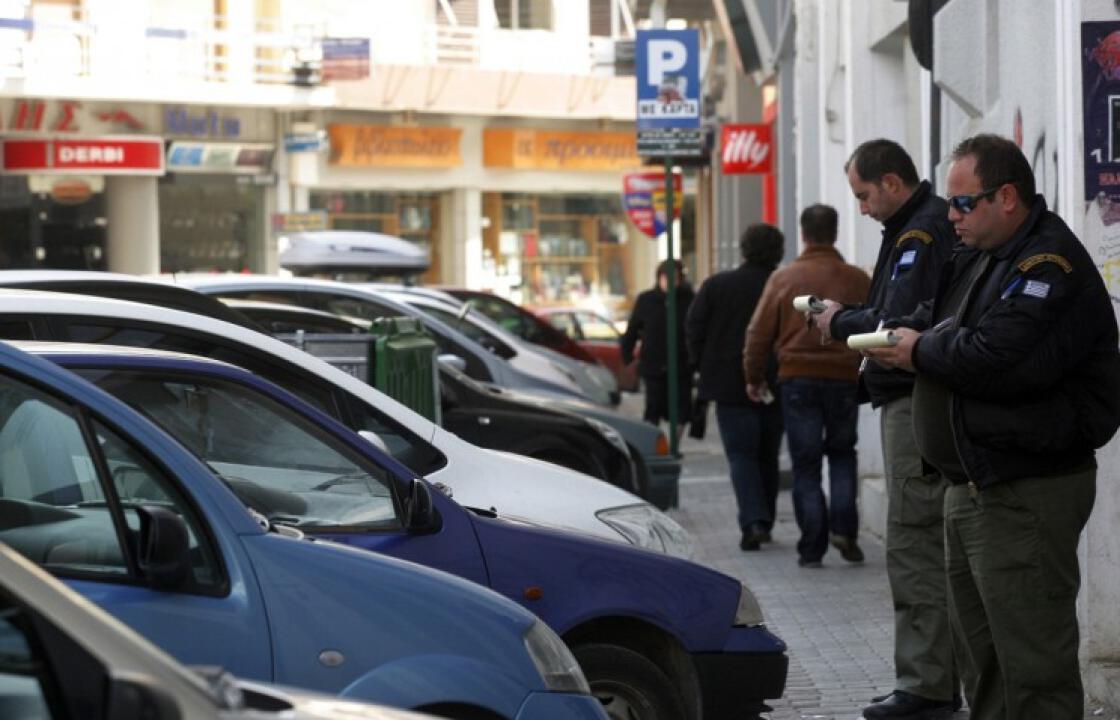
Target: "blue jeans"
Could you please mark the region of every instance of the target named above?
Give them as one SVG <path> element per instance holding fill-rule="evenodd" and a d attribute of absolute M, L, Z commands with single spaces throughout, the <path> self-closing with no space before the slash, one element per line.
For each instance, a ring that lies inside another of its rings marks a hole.
<path fill-rule="evenodd" d="M 738 506 L 738 522 L 742 532 L 747 532 L 756 524 L 768 530 L 773 526 L 779 482 L 778 460 L 782 428 L 781 412 L 776 403 L 767 406 L 727 404 L 717 403 L 716 417 L 725 454 L 729 462 L 731 479 Z"/>
<path fill-rule="evenodd" d="M 802 533 L 797 551 L 807 561 L 819 561 L 827 550 L 830 533 L 855 539 L 858 532 L 856 453 L 858 411 L 857 386 L 855 382 L 821 379 L 794 378 L 781 382 L 782 405 L 794 476 L 793 499 L 796 520 Z M 827 505 L 822 488 L 822 458 L 827 456 L 829 462 L 831 507 Z"/>

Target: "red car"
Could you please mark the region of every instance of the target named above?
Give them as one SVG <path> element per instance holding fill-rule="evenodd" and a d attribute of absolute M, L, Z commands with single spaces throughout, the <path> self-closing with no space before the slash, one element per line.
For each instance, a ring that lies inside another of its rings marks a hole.
<path fill-rule="evenodd" d="M 596 357 L 588 352 L 566 334 L 556 329 L 535 314 L 499 296 L 486 292 L 449 287 L 438 286 L 438 289 L 463 301 L 471 301 L 478 312 L 496 322 L 507 330 L 532 343 L 544 346 L 583 362 L 596 363 Z"/>
<path fill-rule="evenodd" d="M 620 391 L 635 392 L 640 388 L 636 360 L 625 366 L 621 359 L 620 334 L 609 320 L 594 312 L 584 309 L 572 307 L 542 307 L 533 310 L 537 315 L 562 332 L 591 354 L 616 376 Z"/>

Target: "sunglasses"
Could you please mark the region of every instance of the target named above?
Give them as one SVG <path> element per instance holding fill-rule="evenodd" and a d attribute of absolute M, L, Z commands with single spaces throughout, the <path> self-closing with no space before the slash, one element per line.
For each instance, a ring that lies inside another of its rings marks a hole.
<path fill-rule="evenodd" d="M 974 210 L 981 199 L 992 197 L 1004 185 L 1001 184 L 993 188 L 987 189 L 975 194 L 965 194 L 952 196 L 947 199 L 950 206 L 966 216 Z"/>

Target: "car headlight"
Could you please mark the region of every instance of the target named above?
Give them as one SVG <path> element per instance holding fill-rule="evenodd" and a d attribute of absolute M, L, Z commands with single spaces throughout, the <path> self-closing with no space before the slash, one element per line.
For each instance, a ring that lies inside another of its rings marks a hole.
<path fill-rule="evenodd" d="M 530 628 L 524 636 L 524 643 L 527 651 L 548 689 L 555 692 L 590 694 L 589 685 L 576 659 L 561 639 L 546 625 L 538 619 Z"/>
<path fill-rule="evenodd" d="M 684 559 L 691 559 L 694 553 L 694 546 L 690 533 L 664 513 L 647 503 L 602 510 L 595 514 L 598 518 L 620 534 L 633 545 Z"/>
<path fill-rule="evenodd" d="M 753 593 L 746 586 L 741 584 L 741 591 L 734 621 L 734 626 L 745 626 L 749 627 L 763 625 L 764 621 L 761 607 Z"/>
<path fill-rule="evenodd" d="M 595 428 L 616 448 L 629 458 L 629 449 L 624 439 L 621 435 L 615 428 L 604 422 L 593 418 L 584 418 Z"/>

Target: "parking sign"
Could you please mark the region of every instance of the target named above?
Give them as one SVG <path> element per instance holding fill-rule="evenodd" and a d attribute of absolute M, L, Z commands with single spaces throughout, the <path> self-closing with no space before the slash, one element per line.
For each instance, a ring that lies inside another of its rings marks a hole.
<path fill-rule="evenodd" d="M 677 156 L 701 154 L 701 128 L 699 54 L 698 32 L 694 29 L 680 30 L 647 30 L 638 32 L 635 46 L 636 64 L 638 149 L 641 155 Z"/>

